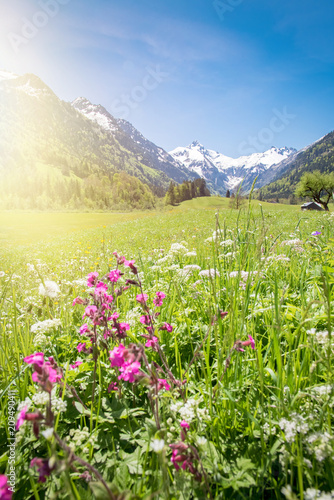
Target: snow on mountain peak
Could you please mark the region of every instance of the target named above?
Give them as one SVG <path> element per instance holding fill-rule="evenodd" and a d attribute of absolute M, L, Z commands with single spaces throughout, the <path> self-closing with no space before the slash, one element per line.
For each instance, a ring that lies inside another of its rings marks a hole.
<path fill-rule="evenodd" d="M 283 161 L 297 151 L 292 148 L 277 148 L 273 146 L 268 150 L 262 153 L 254 153 L 248 156 L 242 156 L 238 158 L 232 158 L 215 151 L 207 149 L 196 140 L 187 147 L 179 147 L 170 152 L 170 155 L 191 171 L 195 173 L 216 185 L 220 183 L 223 189 L 234 189 L 238 187 L 243 179 L 249 179 L 248 182 L 264 172 L 271 167 Z"/>
<path fill-rule="evenodd" d="M 117 124 L 115 119 L 103 106 L 99 105 L 92 104 L 89 100 L 84 97 L 77 97 L 71 104 L 74 108 L 90 120 L 95 122 L 103 128 L 109 132 L 113 132 L 117 130 Z"/>
<path fill-rule="evenodd" d="M 0 70 L 0 81 L 3 80 L 7 80 L 14 79 L 18 77 L 19 76 L 15 74 L 6 70 Z"/>

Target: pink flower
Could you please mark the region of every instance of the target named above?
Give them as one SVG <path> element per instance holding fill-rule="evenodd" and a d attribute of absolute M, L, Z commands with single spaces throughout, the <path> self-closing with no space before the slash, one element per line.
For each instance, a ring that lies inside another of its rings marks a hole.
<path fill-rule="evenodd" d="M 16 425 L 16 430 L 18 430 L 24 422 L 25 421 L 26 413 L 28 408 L 26 405 L 20 412 L 18 416 L 17 422 Z"/>
<path fill-rule="evenodd" d="M 120 271 L 116 269 L 111 271 L 110 272 L 108 276 L 108 277 L 110 281 L 116 283 L 120 277 L 121 275 Z"/>
<path fill-rule="evenodd" d="M 146 294 L 138 294 L 136 297 L 136 299 L 140 304 L 145 305 L 147 300 L 148 300 L 148 295 Z"/>
<path fill-rule="evenodd" d="M 135 376 L 138 372 L 140 368 L 140 362 L 136 361 L 132 362 L 127 362 L 123 364 L 120 368 L 121 375 L 117 378 L 120 380 L 123 379 L 124 381 L 128 381 L 132 384 L 135 380 Z"/>
<path fill-rule="evenodd" d="M 95 288 L 95 295 L 102 296 L 108 291 L 108 285 L 102 282 L 98 282 Z"/>
<path fill-rule="evenodd" d="M 34 364 L 40 366 L 42 366 L 44 362 L 44 353 L 40 353 L 40 352 L 28 356 L 24 358 L 24 362 L 28 363 L 29 364 Z"/>
<path fill-rule="evenodd" d="M 184 420 L 183 419 L 180 423 L 181 428 L 187 429 L 187 431 L 190 427 L 188 423 Z"/>
<path fill-rule="evenodd" d="M 119 318 L 119 314 L 118 312 L 114 312 L 108 319 L 108 321 L 113 321 L 111 320 L 115 321 Z"/>
<path fill-rule="evenodd" d="M 79 343 L 76 348 L 77 348 L 78 352 L 81 352 L 86 350 L 86 343 Z"/>
<path fill-rule="evenodd" d="M 47 373 L 48 378 L 51 383 L 55 383 L 60 381 L 62 377 L 60 376 L 62 375 L 58 374 L 57 370 L 51 367 L 51 366 L 48 362 L 46 363 L 45 363 L 43 367 L 45 372 Z"/>
<path fill-rule="evenodd" d="M 71 365 L 70 364 L 70 369 L 75 369 L 82 364 L 82 361 L 76 361 L 75 364 Z"/>
<path fill-rule="evenodd" d="M 72 305 L 73 306 L 75 306 L 77 304 L 83 304 L 84 302 L 84 300 L 80 297 L 76 297 L 73 302 Z"/>
<path fill-rule="evenodd" d="M 6 476 L 4 475 L 0 475 L 0 499 L 3 500 L 11 500 L 12 498 L 12 493 L 8 485 L 8 480 Z"/>
<path fill-rule="evenodd" d="M 132 265 L 134 265 L 135 261 L 136 260 L 125 260 L 124 263 L 125 266 L 130 267 Z"/>
<path fill-rule="evenodd" d="M 149 320 L 151 319 L 149 315 L 144 315 L 140 317 L 140 322 L 145 325 L 150 325 L 151 321 Z"/>
<path fill-rule="evenodd" d="M 119 389 L 116 382 L 112 382 L 108 387 L 108 393 L 112 392 L 113 391 L 118 391 Z"/>
<path fill-rule="evenodd" d="M 81 335 L 82 335 L 88 331 L 89 329 L 88 325 L 86 323 L 81 326 L 79 331 Z"/>
<path fill-rule="evenodd" d="M 156 294 L 157 298 L 153 300 L 153 302 L 155 306 L 162 306 L 163 304 L 163 299 L 167 296 L 162 292 L 157 292 Z"/>
<path fill-rule="evenodd" d="M 178 464 L 178 463 L 183 462 L 187 459 L 187 456 L 185 455 L 179 455 L 179 451 L 176 449 L 174 449 L 172 454 L 171 461 L 173 464 L 176 470 L 179 470 L 180 468 Z"/>
<path fill-rule="evenodd" d="M 93 319 L 94 315 L 97 313 L 97 307 L 95 306 L 87 306 L 84 313 L 83 318 L 85 317 L 89 317 L 89 318 Z"/>
<path fill-rule="evenodd" d="M 165 388 L 166 391 L 169 391 L 171 387 L 167 382 L 166 379 L 158 379 L 158 391 L 159 391 L 163 388 Z"/>
<path fill-rule="evenodd" d="M 119 323 L 119 328 L 122 334 L 123 332 L 124 334 L 124 332 L 129 330 L 130 329 L 130 325 L 124 322 L 120 322 L 122 323 Z"/>
<path fill-rule="evenodd" d="M 88 273 L 87 280 L 87 286 L 89 287 L 93 287 L 95 284 L 97 280 L 98 276 L 98 272 L 93 272 L 89 274 Z"/>
<path fill-rule="evenodd" d="M 146 344 L 144 345 L 147 347 L 153 347 L 151 348 L 155 347 L 156 343 L 158 342 L 158 338 L 154 336 L 151 339 L 147 340 Z"/>
<path fill-rule="evenodd" d="M 118 345 L 120 346 L 114 348 L 110 353 L 110 357 L 109 358 L 111 362 L 111 367 L 122 367 L 125 362 L 124 357 L 125 354 L 127 354 L 127 351 L 123 344 Z"/>
<path fill-rule="evenodd" d="M 42 483 L 46 482 L 46 477 L 50 475 L 54 467 L 50 468 L 49 465 L 49 460 L 47 459 L 35 458 L 31 460 L 30 467 L 32 467 L 37 466 L 38 474 L 39 472 L 39 477 L 38 482 Z"/>
<path fill-rule="evenodd" d="M 170 333 L 173 331 L 173 326 L 166 322 L 165 321 L 164 325 L 159 328 L 159 330 L 165 330 Z"/>
<path fill-rule="evenodd" d="M 249 339 L 250 340 L 242 342 L 243 347 L 244 346 L 249 346 L 249 344 L 254 351 L 255 347 L 255 342 L 251 335 L 248 335 Z M 240 350 L 244 351 L 241 349 L 240 349 Z"/>

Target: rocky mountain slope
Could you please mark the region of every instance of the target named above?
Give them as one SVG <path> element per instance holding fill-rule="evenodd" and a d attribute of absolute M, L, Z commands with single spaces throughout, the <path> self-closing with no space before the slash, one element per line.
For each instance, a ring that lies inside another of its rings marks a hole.
<path fill-rule="evenodd" d="M 207 149 L 197 141 L 195 141 L 187 147 L 179 147 L 170 152 L 170 155 L 180 162 L 191 171 L 206 179 L 209 188 L 213 189 L 224 195 L 227 190 L 236 191 L 242 181 L 242 188 L 244 192 L 249 191 L 253 183 L 254 179 L 258 176 L 256 187 L 261 187 L 265 182 L 265 174 L 275 169 L 275 167 L 298 152 L 292 148 L 277 148 L 273 147 L 263 153 L 255 153 L 249 156 L 242 156 L 235 159 L 224 155 L 215 151 Z"/>

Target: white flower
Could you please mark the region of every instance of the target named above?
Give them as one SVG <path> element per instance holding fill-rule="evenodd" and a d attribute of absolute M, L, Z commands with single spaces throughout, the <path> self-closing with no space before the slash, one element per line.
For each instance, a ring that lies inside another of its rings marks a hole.
<path fill-rule="evenodd" d="M 33 340 L 33 344 L 36 346 L 44 345 L 47 341 L 48 340 L 46 336 L 42 333 L 37 333 Z"/>
<path fill-rule="evenodd" d="M 164 448 L 165 444 L 165 441 L 162 439 L 154 439 L 150 444 L 151 449 L 157 453 L 161 452 Z"/>
<path fill-rule="evenodd" d="M 49 428 L 44 431 L 42 431 L 42 435 L 48 440 L 50 440 L 52 438 L 54 430 L 53 428 Z"/>
<path fill-rule="evenodd" d="M 17 411 L 20 412 L 26 406 L 28 411 L 32 404 L 32 403 L 31 399 L 28 397 L 23 401 L 21 401 L 18 405 Z"/>
<path fill-rule="evenodd" d="M 0 278 L 5 276 L 5 272 L 4 271 L 0 271 Z"/>
<path fill-rule="evenodd" d="M 205 437 L 199 436 L 197 438 L 197 443 L 199 446 L 203 446 L 207 443 L 207 439 Z"/>
<path fill-rule="evenodd" d="M 197 255 L 196 251 L 191 251 L 186 253 L 183 255 L 186 257 L 196 257 Z"/>
<path fill-rule="evenodd" d="M 57 328 L 62 325 L 60 319 L 54 318 L 53 320 L 49 319 L 48 320 L 40 321 L 36 323 L 31 326 L 31 332 L 34 333 L 39 333 L 43 334 L 49 331 L 54 328 Z"/>
<path fill-rule="evenodd" d="M 232 246 L 234 244 L 233 240 L 229 239 L 224 241 L 223 241 L 219 244 L 222 246 Z"/>
<path fill-rule="evenodd" d="M 43 283 L 40 284 L 39 289 L 39 294 L 46 297 L 52 298 L 56 298 L 60 292 L 60 289 L 58 285 L 53 281 L 46 280 L 43 285 Z"/>
<path fill-rule="evenodd" d="M 171 246 L 169 253 L 175 255 L 181 254 L 179 255 L 183 255 L 188 252 L 188 249 L 183 245 L 179 243 L 173 243 Z"/>
<path fill-rule="evenodd" d="M 217 270 L 213 269 L 209 269 L 207 270 L 203 270 L 199 272 L 200 277 L 213 278 L 216 276 L 220 277 L 220 273 Z"/>
<path fill-rule="evenodd" d="M 279 425 L 284 432 L 287 442 L 293 442 L 294 438 L 297 433 L 304 434 L 308 433 L 309 427 L 304 418 L 300 415 L 293 413 L 291 416 L 291 421 L 284 418 L 279 421 Z"/>

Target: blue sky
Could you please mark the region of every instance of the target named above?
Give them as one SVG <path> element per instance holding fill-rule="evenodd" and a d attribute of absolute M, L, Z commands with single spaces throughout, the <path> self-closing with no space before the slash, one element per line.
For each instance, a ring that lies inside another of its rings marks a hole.
<path fill-rule="evenodd" d="M 118 2 L 110 0 L 0 0 L 0 67 L 21 74 L 28 72 L 37 74 L 64 100 L 70 101 L 79 96 L 85 96 L 94 103 L 102 104 L 115 116 L 127 119 L 148 138 L 167 150 L 186 145 L 196 139 L 209 148 L 234 157 L 268 149 L 272 145 L 302 148 L 334 129 L 334 2 L 330 0 L 319 2 L 315 0 L 190 0 L 125 0 Z"/>

